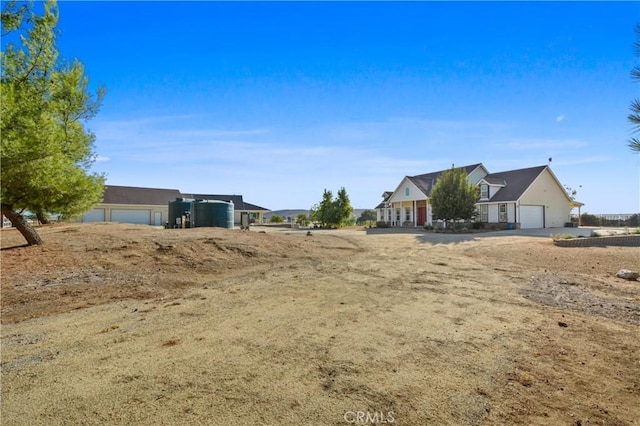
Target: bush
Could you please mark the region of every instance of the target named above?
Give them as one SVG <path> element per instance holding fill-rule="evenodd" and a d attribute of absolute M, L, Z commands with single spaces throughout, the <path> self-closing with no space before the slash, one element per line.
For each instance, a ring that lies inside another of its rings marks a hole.
<path fill-rule="evenodd" d="M 484 223 L 482 222 L 474 222 L 472 225 L 472 229 L 478 230 L 483 229 L 484 229 Z"/>
<path fill-rule="evenodd" d="M 377 221 L 376 223 L 376 227 L 381 228 L 388 228 L 389 226 L 389 224 L 383 221 Z"/>
<path fill-rule="evenodd" d="M 272 216 L 271 216 L 269 221 L 271 222 L 269 223 L 282 223 L 284 222 L 284 218 L 276 214 Z"/>

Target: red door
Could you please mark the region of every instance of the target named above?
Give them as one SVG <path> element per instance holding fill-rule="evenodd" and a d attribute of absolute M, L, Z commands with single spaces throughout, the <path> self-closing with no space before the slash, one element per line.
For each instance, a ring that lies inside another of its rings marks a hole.
<path fill-rule="evenodd" d="M 427 211 L 426 206 L 424 207 L 418 207 L 417 224 L 419 226 L 424 226 L 426 222 Z"/>

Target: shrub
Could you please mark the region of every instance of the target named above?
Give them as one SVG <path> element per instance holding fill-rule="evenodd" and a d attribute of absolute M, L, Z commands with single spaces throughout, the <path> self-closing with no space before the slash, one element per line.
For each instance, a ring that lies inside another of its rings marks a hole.
<path fill-rule="evenodd" d="M 574 235 L 568 234 L 552 234 L 551 237 L 554 240 L 563 240 L 574 239 L 575 237 Z"/>
<path fill-rule="evenodd" d="M 270 223 L 282 223 L 284 222 L 284 218 L 276 214 L 270 217 Z"/>

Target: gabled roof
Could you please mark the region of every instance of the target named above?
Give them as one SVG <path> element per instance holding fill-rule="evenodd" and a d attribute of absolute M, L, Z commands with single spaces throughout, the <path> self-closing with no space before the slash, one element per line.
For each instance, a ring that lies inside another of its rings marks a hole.
<path fill-rule="evenodd" d="M 500 178 L 490 177 L 490 175 L 488 175 L 481 179 L 481 181 L 485 181 L 487 184 L 492 185 L 496 185 L 505 186 L 506 184 L 506 182 Z"/>
<path fill-rule="evenodd" d="M 185 194 L 176 189 L 168 189 L 105 185 L 105 191 L 103 197 L 103 203 L 108 204 L 150 205 L 165 206 L 170 202 L 178 198 L 185 198 L 209 200 L 233 201 L 235 210 L 254 211 L 268 211 L 268 209 L 251 204 L 243 201 L 242 195 L 221 195 L 199 194 Z"/>
<path fill-rule="evenodd" d="M 518 200 L 531 185 L 534 181 L 548 166 L 538 166 L 529 168 L 493 173 L 486 175 L 483 179 L 489 183 L 495 182 L 505 186 L 501 189 L 487 201 L 480 201 L 480 203 L 487 202 L 501 202 L 514 201 Z"/>
<path fill-rule="evenodd" d="M 413 176 L 406 176 L 412 182 L 427 196 L 431 197 L 431 191 L 436 181 L 440 176 L 444 172 L 451 169 L 444 170 Z M 475 169 L 483 165 L 482 163 L 475 164 L 462 167 L 469 176 Z"/>
<path fill-rule="evenodd" d="M 145 188 L 124 186 L 106 185 L 103 197 L 103 203 L 110 204 L 122 204 L 145 205 L 167 205 L 169 201 L 172 201 L 182 196 L 179 190 L 175 189 Z"/>
<path fill-rule="evenodd" d="M 268 209 L 248 203 L 243 201 L 243 195 L 232 195 L 210 194 L 189 194 L 183 193 L 181 197 L 186 198 L 207 200 L 230 201 L 234 203 L 234 210 L 245 211 L 269 211 Z"/>
<path fill-rule="evenodd" d="M 393 194 L 393 191 L 386 191 L 382 194 L 383 198 L 383 201 L 374 208 L 377 209 L 383 208 L 385 207 L 387 202 Z"/>

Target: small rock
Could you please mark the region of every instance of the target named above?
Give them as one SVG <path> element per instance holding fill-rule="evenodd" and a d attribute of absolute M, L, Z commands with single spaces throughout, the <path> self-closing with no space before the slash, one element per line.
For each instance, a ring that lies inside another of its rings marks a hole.
<path fill-rule="evenodd" d="M 616 276 L 627 280 L 636 280 L 640 277 L 640 273 L 636 271 L 633 271 L 625 269 L 622 269 L 617 272 Z"/>
<path fill-rule="evenodd" d="M 559 321 L 558 324 L 561 327 L 568 327 L 568 324 L 565 322 Z"/>

